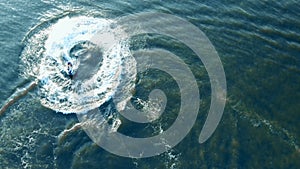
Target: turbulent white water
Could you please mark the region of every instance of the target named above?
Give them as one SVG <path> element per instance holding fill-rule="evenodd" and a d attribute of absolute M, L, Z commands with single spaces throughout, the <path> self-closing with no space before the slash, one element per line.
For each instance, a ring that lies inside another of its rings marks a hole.
<path fill-rule="evenodd" d="M 22 54 L 22 60 L 26 66 L 25 71 L 25 76 L 33 77 L 38 80 L 41 100 L 42 105 L 59 112 L 66 113 L 83 113 L 98 107 L 116 95 L 118 95 L 118 99 L 115 99 L 118 108 L 122 108 L 131 96 L 132 89 L 133 91 L 136 74 L 136 65 L 135 60 L 131 54 L 126 40 L 126 36 L 115 24 L 113 20 L 81 16 L 78 17 L 67 17 L 59 19 L 56 23 L 47 28 L 41 30 L 29 39 Z M 72 78 L 69 74 L 68 64 L 69 62 L 73 65 L 69 67 L 74 72 Z"/>

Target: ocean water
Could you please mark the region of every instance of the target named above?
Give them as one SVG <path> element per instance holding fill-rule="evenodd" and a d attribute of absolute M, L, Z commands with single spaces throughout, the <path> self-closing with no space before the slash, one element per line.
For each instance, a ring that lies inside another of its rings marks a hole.
<path fill-rule="evenodd" d="M 213 135 L 203 144 L 198 144 L 198 138 L 210 106 L 211 90 L 209 77 L 201 60 L 183 44 L 168 38 L 150 34 L 136 37 L 129 43 L 130 50 L 145 48 L 162 48 L 173 52 L 188 65 L 194 76 L 198 85 L 201 97 L 200 107 L 195 124 L 187 136 L 173 148 L 157 156 L 146 158 L 127 158 L 112 154 L 95 144 L 82 128 L 63 134 L 79 122 L 75 114 L 64 114 L 53 110 L 41 102 L 41 86 L 36 87 L 9 107 L 0 117 L 0 168 L 125 168 L 272 168 L 300 168 L 300 104 L 300 34 L 300 1 L 235 1 L 127 1 L 93 1 L 79 0 L 75 2 L 51 0 L 35 1 L 6 1 L 0 0 L 0 41 L 1 45 L 0 58 L 0 104 L 4 105 L 11 96 L 29 82 L 34 80 L 35 76 L 27 76 L 26 71 L 36 73 L 33 66 L 41 64 L 34 59 L 24 63 L 24 51 L 28 50 L 30 55 L 36 57 L 39 50 L 44 50 L 45 37 L 51 32 L 46 30 L 65 17 L 75 18 L 82 16 L 111 20 L 140 12 L 160 12 L 170 14 L 185 19 L 204 32 L 214 46 L 223 64 L 227 82 L 227 93 L 226 106 L 221 121 Z M 151 90 L 158 88 L 164 91 L 168 100 L 165 111 L 160 119 L 148 124 L 135 124 L 124 118 L 120 117 L 122 124 L 117 131 L 133 137 L 149 137 L 169 128 L 177 117 L 180 106 L 180 96 L 179 87 L 168 73 L 150 69 L 145 72 L 137 74 L 133 102 L 139 106 L 134 98 L 146 100 Z M 142 103 L 143 108 L 148 106 Z M 105 108 L 105 103 L 100 109 Z"/>

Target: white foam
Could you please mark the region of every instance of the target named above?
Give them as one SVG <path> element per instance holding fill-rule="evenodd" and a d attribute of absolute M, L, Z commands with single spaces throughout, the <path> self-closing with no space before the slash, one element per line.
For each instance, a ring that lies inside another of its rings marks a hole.
<path fill-rule="evenodd" d="M 93 109 L 99 106 L 113 97 L 119 89 L 118 93 L 122 93 L 122 97 L 118 97 L 118 101 L 122 106 L 132 96 L 129 91 L 133 91 L 136 72 L 136 65 L 135 60 L 131 54 L 124 36 L 123 32 L 110 25 L 115 22 L 112 20 L 83 16 L 71 18 L 67 17 L 60 19 L 54 24 L 48 28 L 40 31 L 37 35 L 33 36 L 23 53 L 23 60 L 27 65 L 28 70 L 33 71 L 26 73 L 40 80 L 40 93 L 42 105 L 59 112 L 66 113 L 82 113 Z M 69 57 L 69 53 L 73 46 L 84 41 L 90 42 L 97 45 L 102 55 L 102 62 L 99 67 L 90 67 L 96 72 L 89 78 L 72 80 L 63 73 L 67 70 L 66 60 L 73 62 L 73 68 L 76 69 L 80 67 L 80 56 L 78 59 Z M 35 46 L 37 43 L 44 44 Z"/>

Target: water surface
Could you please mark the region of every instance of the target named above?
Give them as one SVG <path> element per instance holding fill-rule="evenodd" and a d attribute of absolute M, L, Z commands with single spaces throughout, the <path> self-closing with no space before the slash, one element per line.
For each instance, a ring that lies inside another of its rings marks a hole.
<path fill-rule="evenodd" d="M 79 0 L 75 2 L 67 1 L 46 0 L 40 1 L 0 1 L 0 41 L 1 45 L 0 58 L 0 103 L 2 104 L 20 87 L 26 82 L 32 80 L 22 77 L 24 66 L 20 60 L 23 48 L 28 45 L 21 40 L 34 35 L 41 29 L 49 27 L 62 17 L 67 15 L 71 17 L 81 15 L 99 18 L 113 19 L 133 13 L 150 11 L 167 13 L 186 19 L 204 32 L 217 50 L 224 67 L 227 79 L 228 93 L 227 103 L 222 120 L 213 136 L 203 144 L 198 144 L 198 138 L 210 105 L 210 85 L 208 76 L 203 65 L 196 55 L 180 43 L 152 35 L 137 37 L 135 43 L 131 43 L 131 49 L 157 47 L 167 49 L 176 54 L 187 63 L 195 76 L 199 87 L 202 101 L 197 121 L 191 131 L 183 141 L 171 150 L 158 156 L 144 159 L 131 159 L 116 156 L 105 151 L 90 140 L 83 130 L 78 130 L 69 134 L 65 138 L 58 137 L 60 133 L 79 122 L 74 114 L 65 115 L 43 107 L 39 100 L 38 89 L 35 89 L 11 106 L 0 118 L 0 168 L 300 168 L 300 152 L 299 148 L 300 128 L 300 109 L 299 105 L 300 97 L 300 13 L 300 2 L 296 0 L 282 1 L 259 1 L 255 0 L 242 2 L 230 1 L 189 1 L 185 2 L 173 1 L 92 1 Z M 127 135 L 145 137 L 157 132 L 159 128 L 167 129 L 176 118 L 179 108 L 180 99 L 178 87 L 169 75 L 155 69 L 138 75 L 139 82 L 136 86 L 135 96 L 146 100 L 149 92 L 155 88 L 160 88 L 165 92 L 168 98 L 168 103 L 162 118 L 152 124 L 137 125 L 123 119 L 123 124 L 119 130 Z"/>

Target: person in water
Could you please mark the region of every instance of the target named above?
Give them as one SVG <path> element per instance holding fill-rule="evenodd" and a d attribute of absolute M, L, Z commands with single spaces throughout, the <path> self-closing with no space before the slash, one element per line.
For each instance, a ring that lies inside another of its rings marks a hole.
<path fill-rule="evenodd" d="M 74 72 L 72 68 L 73 68 L 73 66 L 71 62 L 68 62 L 67 65 L 68 67 L 67 68 L 68 74 L 71 79 L 73 78 L 73 74 Z"/>

